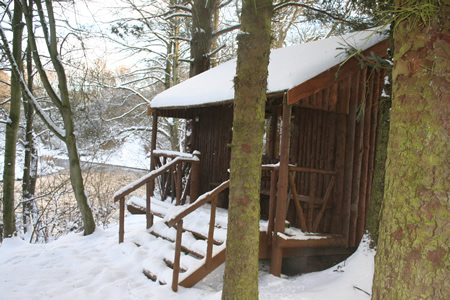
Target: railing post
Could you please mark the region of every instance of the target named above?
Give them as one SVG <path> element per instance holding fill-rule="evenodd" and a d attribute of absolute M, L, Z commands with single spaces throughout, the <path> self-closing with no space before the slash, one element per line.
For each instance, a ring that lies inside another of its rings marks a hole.
<path fill-rule="evenodd" d="M 281 272 L 283 252 L 283 249 L 278 246 L 278 233 L 284 233 L 285 227 L 286 207 L 288 196 L 288 188 L 289 158 L 290 141 L 291 119 L 291 106 L 287 104 L 287 99 L 283 99 L 283 106 L 282 129 L 281 144 L 280 163 L 277 187 L 277 203 L 275 219 L 274 230 L 272 245 L 272 250 L 270 271 L 271 275 L 280 276 Z"/>
<path fill-rule="evenodd" d="M 124 240 L 124 229 L 125 205 L 125 198 L 123 197 L 119 199 L 120 203 L 120 207 L 119 224 L 119 243 L 122 243 Z"/>
<path fill-rule="evenodd" d="M 218 196 L 216 195 L 211 202 L 211 210 L 209 228 L 207 244 L 207 246 L 206 261 L 205 266 L 207 270 L 209 269 L 212 257 L 212 253 L 214 237 L 215 222 L 216 210 Z"/>
<path fill-rule="evenodd" d="M 177 206 L 181 204 L 182 188 L 182 164 L 181 162 L 177 164 L 176 169 L 176 194 L 176 204 Z"/>
<path fill-rule="evenodd" d="M 153 191 L 152 188 L 152 184 L 153 180 L 151 181 L 146 183 L 146 228 L 149 229 L 153 224 L 153 215 L 151 212 L 151 196 Z"/>
<path fill-rule="evenodd" d="M 156 145 L 158 118 L 157 112 L 155 109 L 152 113 L 152 130 L 151 151 L 151 157 L 150 172 L 154 170 L 156 167 L 156 158 L 153 154 L 153 151 L 156 150 Z M 154 180 L 152 180 L 150 185 L 147 187 L 149 190 L 151 196 L 153 196 L 154 190 Z"/>
<path fill-rule="evenodd" d="M 175 249 L 175 253 L 173 269 L 172 288 L 173 291 L 176 292 L 178 291 L 178 285 L 180 266 L 181 245 L 182 241 L 183 221 L 184 220 L 180 220 L 177 224 L 177 231 Z"/>
<path fill-rule="evenodd" d="M 271 172 L 270 190 L 269 207 L 268 228 L 267 227 L 268 243 L 270 246 L 272 243 L 272 232 L 274 228 L 274 224 L 276 205 L 277 180 L 278 178 L 277 173 L 277 169 L 273 168 L 272 167 Z"/>
<path fill-rule="evenodd" d="M 190 203 L 192 203 L 199 197 L 200 193 L 200 167 L 201 153 L 198 151 L 194 151 L 193 154 L 194 157 L 198 158 L 198 162 L 192 162 L 190 178 Z"/>

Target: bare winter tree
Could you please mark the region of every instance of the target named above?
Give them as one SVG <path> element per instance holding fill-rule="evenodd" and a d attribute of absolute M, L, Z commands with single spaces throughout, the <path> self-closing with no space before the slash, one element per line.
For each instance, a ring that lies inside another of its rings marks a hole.
<path fill-rule="evenodd" d="M 95 224 L 85 191 L 81 171 L 80 163 L 74 130 L 73 116 L 71 108 L 67 79 L 58 49 L 56 25 L 53 8 L 52 1 L 45 0 L 45 10 L 41 1 L 35 1 L 39 18 L 39 22 L 45 39 L 46 47 L 50 60 L 58 79 L 58 92 L 55 91 L 48 77 L 39 53 L 37 39 L 34 30 L 34 24 L 33 11 L 29 4 L 23 0 L 20 3 L 24 13 L 28 35 L 28 41 L 33 53 L 33 58 L 41 80 L 50 99 L 59 112 L 63 122 L 63 128 L 57 126 L 36 100 L 34 96 L 29 89 L 19 69 L 19 65 L 10 52 L 5 33 L 0 27 L 4 49 L 9 58 L 14 76 L 20 83 L 22 89 L 32 101 L 37 113 L 47 125 L 51 131 L 65 143 L 68 152 L 70 168 L 70 178 L 75 197 L 83 219 L 84 227 L 84 233 L 87 235 L 95 231 Z"/>

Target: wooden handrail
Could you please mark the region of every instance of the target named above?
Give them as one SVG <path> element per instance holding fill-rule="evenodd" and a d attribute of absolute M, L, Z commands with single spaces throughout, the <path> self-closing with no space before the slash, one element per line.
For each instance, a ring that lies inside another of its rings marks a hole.
<path fill-rule="evenodd" d="M 203 205 L 214 199 L 214 197 L 227 188 L 228 188 L 229 184 L 229 180 L 227 180 L 211 191 L 203 194 L 194 202 L 184 208 L 180 211 L 168 221 L 167 222 L 168 227 L 172 227 L 176 224 L 182 219 L 186 216 L 194 211 Z"/>
<path fill-rule="evenodd" d="M 336 175 L 337 173 L 336 171 L 326 170 L 317 169 L 300 167 L 293 166 L 289 166 L 289 171 L 293 171 L 307 173 L 313 173 L 327 175 Z"/>
<path fill-rule="evenodd" d="M 193 163 L 191 164 L 199 163 L 199 157 L 191 155 L 191 157 L 186 155 L 184 156 L 179 156 L 173 159 L 173 160 L 157 169 L 153 170 L 148 174 L 142 177 L 136 181 L 126 186 L 115 193 L 113 198 L 115 202 L 120 200 L 119 234 L 119 243 L 122 243 L 124 240 L 124 231 L 125 201 L 125 197 L 142 186 L 146 185 L 147 189 L 146 194 L 146 204 L 147 228 L 150 228 L 153 224 L 153 217 L 150 210 L 151 205 L 150 198 L 151 191 L 150 190 L 150 182 L 167 171 L 181 163 L 188 162 Z M 181 195 L 179 191 L 177 194 L 177 203 L 179 202 Z M 177 181 L 181 183 L 181 178 Z"/>
<path fill-rule="evenodd" d="M 148 174 L 142 177 L 136 181 L 126 186 L 118 191 L 114 195 L 114 202 L 115 202 L 126 196 L 140 187 L 154 179 L 158 176 L 164 173 L 178 163 L 185 162 L 197 163 L 198 159 L 194 157 L 188 158 L 190 157 L 177 157 L 168 163 L 159 168 L 152 171 Z"/>
<path fill-rule="evenodd" d="M 177 232 L 175 244 L 175 249 L 172 282 L 172 290 L 176 292 L 178 289 L 180 257 L 181 253 L 182 237 L 183 218 L 211 200 L 211 206 L 210 221 L 207 240 L 207 246 L 205 262 L 205 267 L 208 269 L 212 259 L 215 219 L 216 215 L 217 197 L 219 193 L 226 189 L 229 185 L 229 180 L 227 180 L 213 190 L 202 195 L 193 203 L 189 205 L 180 211 L 167 222 L 165 223 L 170 227 L 177 226 Z"/>

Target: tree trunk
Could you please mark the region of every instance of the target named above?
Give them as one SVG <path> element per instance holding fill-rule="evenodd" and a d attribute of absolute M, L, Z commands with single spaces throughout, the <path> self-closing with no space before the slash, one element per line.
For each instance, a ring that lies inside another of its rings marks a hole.
<path fill-rule="evenodd" d="M 25 0 L 22 0 L 22 4 L 25 9 L 25 16 L 28 33 L 29 42 L 32 47 L 33 57 L 38 71 L 45 89 L 53 103 L 58 109 L 63 120 L 64 126 L 64 132 L 58 130 L 52 127 L 47 120 L 46 122 L 50 129 L 54 132 L 65 142 L 68 152 L 70 167 L 70 178 L 75 197 L 84 223 L 84 234 L 88 235 L 94 232 L 95 228 L 95 224 L 85 191 L 83 181 L 74 131 L 73 115 L 71 110 L 70 99 L 66 76 L 60 55 L 58 52 L 55 20 L 53 12 L 52 1 L 48 0 L 45 1 L 47 13 L 45 17 L 44 10 L 40 1 L 35 2 L 41 23 L 40 24 L 44 33 L 45 39 L 52 64 L 58 80 L 59 97 L 53 89 L 43 68 L 37 49 L 33 28 L 32 10 L 31 6 L 27 4 Z M 45 117 L 41 115 L 44 121 Z"/>
<path fill-rule="evenodd" d="M 374 170 L 371 193 L 370 203 L 367 216 L 367 223 L 366 228 L 370 235 L 371 241 L 371 247 L 377 246 L 377 240 L 378 242 L 381 209 L 384 195 L 385 185 L 385 170 L 387 155 L 387 147 L 389 139 L 390 120 L 391 99 L 387 98 L 381 100 L 379 108 L 379 119 L 377 133 L 376 149 Z"/>
<path fill-rule="evenodd" d="M 433 6 L 425 7 L 422 1 L 396 1 L 397 24 L 394 31 L 394 42 L 393 97 L 386 174 L 386 186 L 375 267 L 373 287 L 373 299 L 450 299 L 450 291 L 448 280 L 450 265 L 449 253 L 450 227 L 450 210 L 448 196 L 450 188 L 448 155 L 449 113 L 450 99 L 448 86 L 449 62 L 449 2 L 426 1 Z M 415 12 L 424 16 L 427 11 L 431 20 L 416 18 Z"/>
<path fill-rule="evenodd" d="M 259 247 L 260 191 L 261 165 L 264 129 L 265 108 L 270 42 L 272 6 L 271 0 L 247 0 L 242 2 L 242 32 L 238 37 L 238 55 L 236 75 L 234 80 L 235 90 L 233 133 L 231 160 L 230 191 L 226 259 L 222 299 L 258 299 L 258 253 Z"/>
<path fill-rule="evenodd" d="M 76 139 L 73 131 L 69 133 L 68 131 L 66 136 L 65 141 L 68 152 L 69 160 L 70 179 L 71 183 L 77 203 L 79 209 L 83 220 L 84 228 L 84 235 L 89 235 L 95 231 L 95 223 L 90 206 L 89 207 L 87 196 L 85 192 L 82 175 L 78 153 L 76 143 Z M 66 116 L 65 119 L 70 117 Z M 66 114 L 70 114 L 67 111 Z M 71 110 L 70 113 L 71 116 Z"/>
<path fill-rule="evenodd" d="M 191 53 L 190 78 L 205 71 L 210 68 L 210 54 L 212 43 L 212 32 L 214 27 L 213 20 L 214 15 L 217 9 L 218 0 L 194 0 L 192 7 L 192 28 Z"/>
<path fill-rule="evenodd" d="M 37 215 L 37 206 L 33 198 L 34 198 L 37 176 L 38 159 L 37 154 L 37 150 L 34 141 L 33 132 L 34 110 L 31 100 L 25 92 L 23 95 L 24 100 L 23 101 L 24 113 L 26 120 L 25 147 L 23 177 L 22 185 L 23 205 L 23 216 L 24 232 L 27 232 L 29 228 L 33 226 L 33 215 Z M 33 72 L 31 48 L 28 46 L 26 51 L 27 81 L 28 87 L 31 92 L 33 89 Z"/>
<path fill-rule="evenodd" d="M 19 79 L 12 75 L 11 80 L 11 91 L 10 110 L 6 126 L 5 137 L 5 150 L 4 159 L 3 182 L 3 217 L 4 227 L 3 231 L 4 237 L 11 237 L 16 230 L 15 223 L 15 207 L 14 196 L 15 172 L 16 150 L 17 137 L 20 119 L 21 92 Z M 17 62 L 22 62 L 22 45 L 21 47 L 23 29 L 22 20 L 22 10 L 20 4 L 15 0 L 12 24 L 11 24 L 13 31 L 13 56 Z M 18 71 L 22 73 L 21 68 L 22 64 L 18 64 L 20 70 Z"/>

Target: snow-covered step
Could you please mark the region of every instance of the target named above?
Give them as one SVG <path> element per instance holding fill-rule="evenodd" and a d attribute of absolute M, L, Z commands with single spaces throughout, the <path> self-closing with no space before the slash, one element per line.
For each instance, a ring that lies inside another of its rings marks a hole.
<path fill-rule="evenodd" d="M 174 206 L 168 200 L 164 201 L 151 197 L 151 210 L 152 214 L 162 218 L 166 216 L 167 212 L 170 208 Z M 132 196 L 127 202 L 127 208 L 131 213 L 136 214 L 145 214 L 146 210 L 146 199 L 141 197 L 136 196 Z"/>
<path fill-rule="evenodd" d="M 205 240 L 199 239 L 196 238 L 193 233 L 189 232 L 183 232 L 182 237 L 182 243 L 181 245 L 183 250 L 199 258 L 203 258 L 206 254 L 206 250 L 207 244 Z M 151 234 L 158 237 L 165 239 L 175 244 L 176 236 L 176 228 L 170 228 L 163 222 L 156 222 L 150 230 Z"/>

